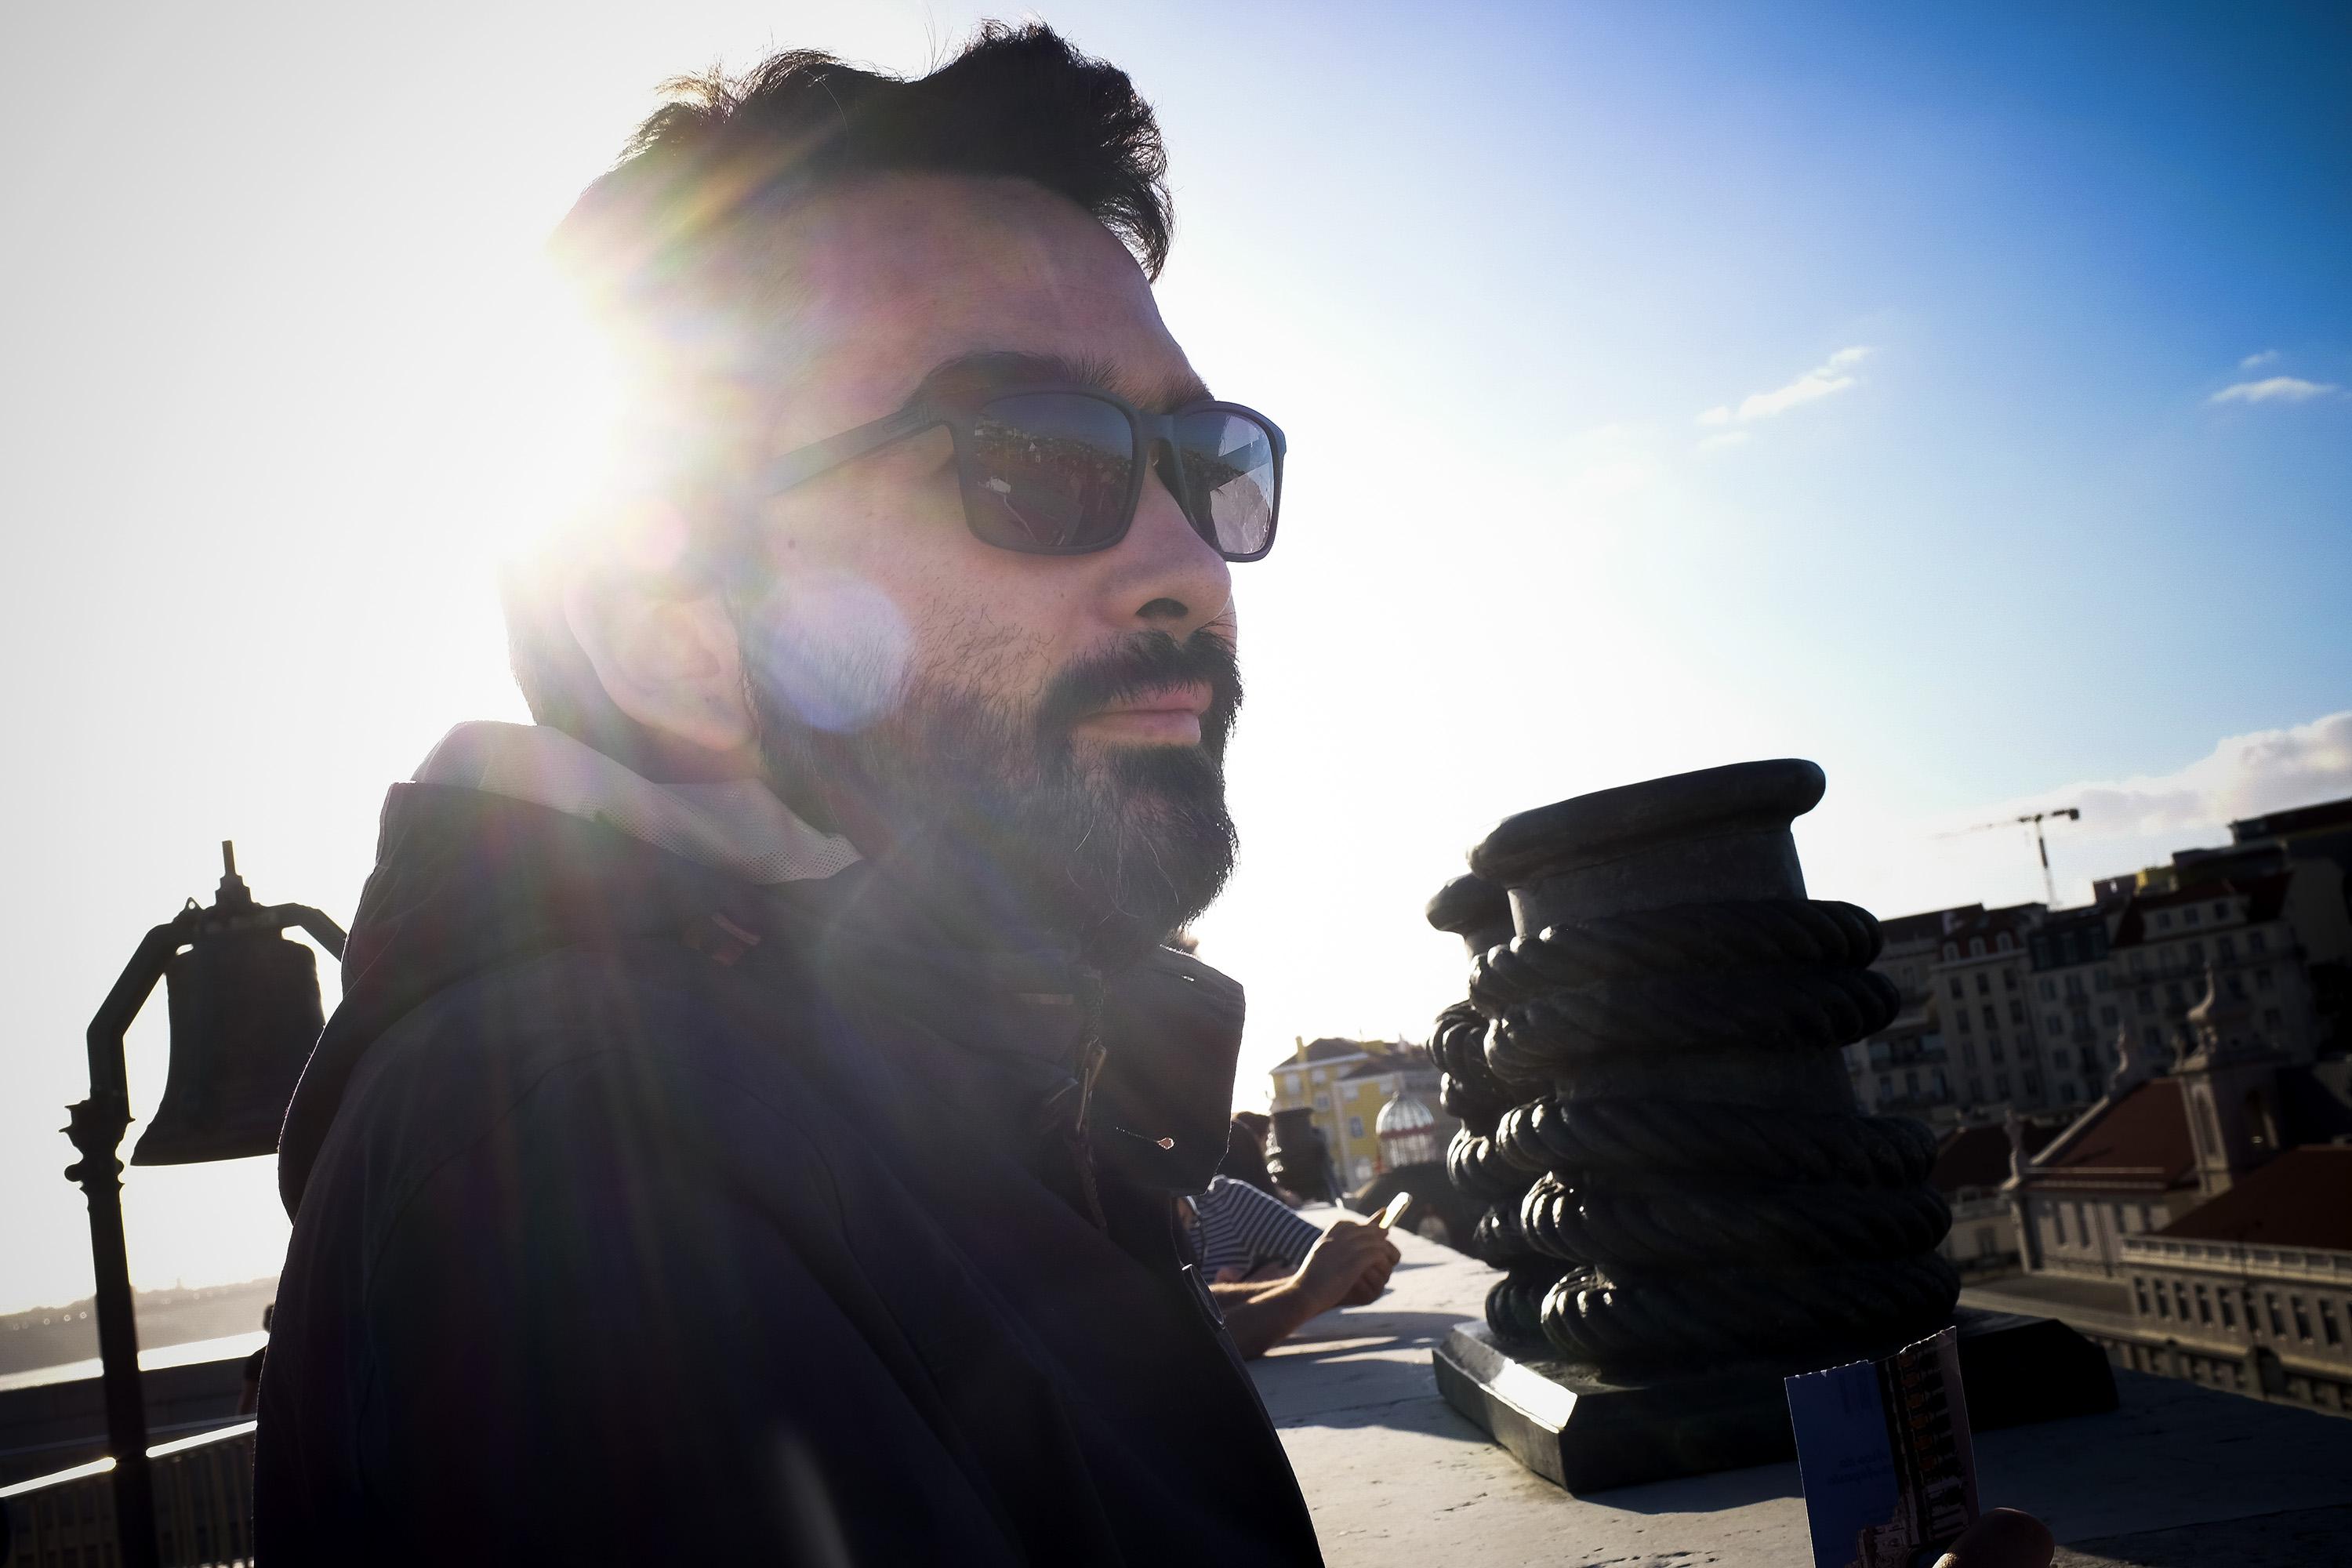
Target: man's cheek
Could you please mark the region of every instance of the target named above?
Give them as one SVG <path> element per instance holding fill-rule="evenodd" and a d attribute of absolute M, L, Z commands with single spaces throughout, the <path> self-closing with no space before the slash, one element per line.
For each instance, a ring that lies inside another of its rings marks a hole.
<path fill-rule="evenodd" d="M 844 571 L 824 570 L 795 575 L 777 584 L 761 604 L 747 632 L 747 657 L 766 690 L 802 721 L 815 729 L 839 733 L 862 731 L 897 710 L 904 700 L 915 642 L 906 617 L 887 594 L 869 580 Z"/>

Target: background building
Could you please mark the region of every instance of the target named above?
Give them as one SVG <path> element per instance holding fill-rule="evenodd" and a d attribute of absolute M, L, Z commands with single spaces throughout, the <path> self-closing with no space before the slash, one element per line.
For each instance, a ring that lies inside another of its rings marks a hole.
<path fill-rule="evenodd" d="M 1300 1038 L 1294 1055 L 1271 1069 L 1272 1110 L 1308 1108 L 1315 1124 L 1322 1130 L 1344 1184 L 1352 1189 L 1370 1180 L 1384 1167 L 1378 1121 L 1382 1105 L 1402 1095 L 1416 1099 L 1433 1110 L 1435 1137 L 1441 1149 L 1459 1123 L 1437 1110 L 1439 1076 L 1420 1047 L 1402 1041 L 1365 1041 L 1327 1037 L 1309 1043 Z"/>

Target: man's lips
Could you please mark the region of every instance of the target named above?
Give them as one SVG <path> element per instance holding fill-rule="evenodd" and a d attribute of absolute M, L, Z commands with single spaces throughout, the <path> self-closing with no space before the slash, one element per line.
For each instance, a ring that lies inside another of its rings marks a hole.
<path fill-rule="evenodd" d="M 1197 744 L 1201 739 L 1201 720 L 1213 704 L 1215 693 L 1203 682 L 1139 695 L 1097 710 L 1078 721 L 1076 729 L 1105 738 L 1156 743 Z"/>

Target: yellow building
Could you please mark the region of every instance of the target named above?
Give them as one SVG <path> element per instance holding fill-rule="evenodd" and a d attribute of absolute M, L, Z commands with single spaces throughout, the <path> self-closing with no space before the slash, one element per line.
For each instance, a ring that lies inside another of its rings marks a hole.
<path fill-rule="evenodd" d="M 1309 1043 L 1299 1037 L 1294 1056 L 1271 1069 L 1271 1110 L 1309 1107 L 1313 1122 L 1322 1131 L 1343 1185 L 1351 1190 L 1363 1184 L 1382 1168 L 1377 1120 L 1381 1105 L 1402 1094 L 1412 1094 L 1434 1108 L 1438 1096 L 1438 1076 L 1419 1048 L 1402 1041 L 1362 1041 L 1328 1037 Z"/>

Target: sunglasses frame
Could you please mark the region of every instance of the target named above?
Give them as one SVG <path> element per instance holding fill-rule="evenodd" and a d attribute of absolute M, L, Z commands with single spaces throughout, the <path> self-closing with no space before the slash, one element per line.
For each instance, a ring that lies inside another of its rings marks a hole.
<path fill-rule="evenodd" d="M 1277 531 L 1286 440 L 1280 427 L 1260 412 L 1242 405 L 1213 399 L 1189 404 L 1167 414 L 1150 414 L 1103 387 L 1066 382 L 1044 382 L 998 385 L 968 391 L 923 393 L 891 415 L 782 455 L 762 465 L 754 478 L 755 495 L 781 494 L 866 455 L 943 425 L 950 431 L 968 529 L 983 543 L 1022 553 L 1064 556 L 1099 552 L 1122 543 L 1130 529 L 1157 453 L 1163 445 L 1173 458 L 1161 473 L 1191 527 L 1229 563 L 1256 562 L 1270 552 Z M 1073 545 L 1028 545 L 1004 542 L 982 531 L 981 509 L 995 500 L 983 493 L 974 447 L 978 420 L 984 408 L 1001 400 L 1043 394 L 1070 394 L 1106 404 L 1124 415 L 1135 442 L 1122 521 L 1113 535 L 1098 542 Z M 1265 429 L 1272 448 L 1274 484 L 1265 543 L 1253 552 L 1233 553 L 1217 545 L 1213 524 L 1204 528 L 1190 498 L 1175 430 L 1181 418 L 1202 413 L 1224 413 L 1246 418 Z"/>

